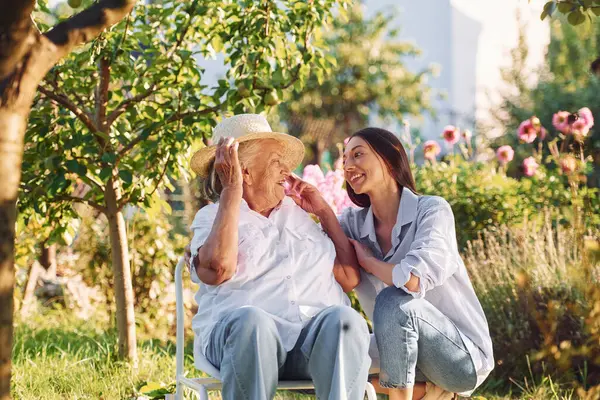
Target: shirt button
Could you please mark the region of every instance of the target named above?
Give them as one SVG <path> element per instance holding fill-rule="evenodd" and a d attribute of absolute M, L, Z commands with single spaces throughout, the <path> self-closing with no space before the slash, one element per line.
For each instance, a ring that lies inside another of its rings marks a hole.
<path fill-rule="evenodd" d="M 295 301 L 291 301 L 291 304 L 294 305 L 295 305 Z"/>
<path fill-rule="evenodd" d="M 291 277 L 289 274 L 287 277 L 286 275 L 286 279 L 289 279 L 287 280 L 291 279 Z"/>

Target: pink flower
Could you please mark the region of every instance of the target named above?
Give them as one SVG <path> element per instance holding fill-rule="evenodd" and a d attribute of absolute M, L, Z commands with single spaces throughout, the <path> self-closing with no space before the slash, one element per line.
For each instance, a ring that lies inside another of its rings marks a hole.
<path fill-rule="evenodd" d="M 588 107 L 583 107 L 579 111 L 578 110 L 579 120 L 583 120 L 585 122 L 585 126 L 588 128 L 588 132 L 594 125 L 594 119 L 593 115 L 591 111 Z"/>
<path fill-rule="evenodd" d="M 539 166 L 539 165 L 534 158 L 530 156 L 523 161 L 523 165 L 524 173 L 527 176 L 533 176 Z"/>
<path fill-rule="evenodd" d="M 571 131 L 572 133 L 580 138 L 585 138 L 589 132 L 589 129 L 588 122 L 582 118 L 580 118 L 574 122 L 571 126 Z"/>
<path fill-rule="evenodd" d="M 308 165 L 304 167 L 302 179 L 306 181 L 314 186 L 318 186 L 319 182 L 321 182 L 325 178 L 322 170 L 319 165 Z"/>
<path fill-rule="evenodd" d="M 317 188 L 325 200 L 336 214 L 340 214 L 344 209 L 351 206 L 355 206 L 351 201 L 344 187 L 345 182 L 343 169 L 337 169 L 329 171 L 325 175 L 318 165 L 308 165 L 304 168 L 303 175 L 303 179 Z"/>
<path fill-rule="evenodd" d="M 442 136 L 448 145 L 452 146 L 458 142 L 460 138 L 460 134 L 459 129 L 452 125 L 447 125 L 444 129 Z"/>
<path fill-rule="evenodd" d="M 436 141 L 432 140 L 429 140 L 424 143 L 423 151 L 424 155 L 424 158 L 431 161 L 435 160 L 438 155 L 440 154 L 441 150 L 440 146 L 439 145 Z"/>
<path fill-rule="evenodd" d="M 518 129 L 518 136 L 520 140 L 526 143 L 532 143 L 537 136 L 537 130 L 533 123 L 531 119 L 527 119 L 521 123 Z"/>
<path fill-rule="evenodd" d="M 468 130 L 464 130 L 461 135 L 466 142 L 470 141 L 472 137 L 472 133 L 471 131 L 467 129 Z"/>
<path fill-rule="evenodd" d="M 546 138 L 547 134 L 547 131 L 543 126 L 540 128 L 539 135 L 540 140 L 544 140 Z"/>
<path fill-rule="evenodd" d="M 346 146 L 350 139 L 350 137 L 346 137 L 348 138 L 345 138 L 343 142 L 344 146 Z"/>
<path fill-rule="evenodd" d="M 554 127 L 559 131 L 566 134 L 569 133 L 570 127 L 569 128 L 568 118 L 570 114 L 569 112 L 565 111 L 559 111 L 553 115 L 553 119 L 552 122 Z"/>
<path fill-rule="evenodd" d="M 574 156 L 568 155 L 563 158 L 560 162 L 560 164 L 561 168 L 564 173 L 569 174 L 575 171 L 577 167 L 577 161 Z"/>
<path fill-rule="evenodd" d="M 514 151 L 511 146 L 507 145 L 505 145 L 498 148 L 496 153 L 497 157 L 498 160 L 503 164 L 505 164 L 511 161 L 514 157 Z"/>

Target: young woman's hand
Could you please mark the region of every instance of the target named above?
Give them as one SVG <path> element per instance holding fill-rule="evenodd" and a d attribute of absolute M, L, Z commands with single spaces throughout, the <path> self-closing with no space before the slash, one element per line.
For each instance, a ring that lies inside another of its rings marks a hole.
<path fill-rule="evenodd" d="M 322 212 L 331 209 L 328 203 L 324 199 L 316 187 L 303 180 L 294 174 L 290 174 L 287 179 L 287 181 L 290 186 L 286 194 L 293 199 L 304 211 L 317 215 Z"/>
<path fill-rule="evenodd" d="M 360 266 L 368 272 L 371 272 L 371 265 L 370 261 L 374 260 L 375 258 L 371 250 L 359 242 L 353 239 L 348 239 L 353 246 L 355 250 L 358 262 L 359 262 Z"/>

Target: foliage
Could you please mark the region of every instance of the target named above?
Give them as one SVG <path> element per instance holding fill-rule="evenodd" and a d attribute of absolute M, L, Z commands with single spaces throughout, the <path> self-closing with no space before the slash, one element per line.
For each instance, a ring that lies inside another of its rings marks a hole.
<path fill-rule="evenodd" d="M 594 21 L 595 17 L 600 15 L 600 0 L 553 0 L 545 3 L 543 10 L 540 17 L 543 21 L 547 17 L 552 15 L 557 11 L 561 14 L 565 15 L 569 24 L 574 25 L 579 25 L 583 23 L 587 20 Z"/>
<path fill-rule="evenodd" d="M 418 48 L 409 42 L 398 40 L 398 31 L 392 24 L 395 15 L 379 13 L 370 18 L 364 18 L 362 6 L 356 5 L 348 11 L 346 18 L 335 18 L 331 31 L 325 34 L 325 41 L 331 49 L 329 59 L 334 63 L 329 72 L 318 69 L 312 70 L 302 90 L 291 94 L 279 108 L 279 112 L 293 134 L 312 144 L 318 142 L 319 150 L 329 148 L 356 130 L 365 126 L 369 116 L 375 113 L 381 117 L 399 121 L 407 114 L 416 115 L 429 109 L 430 93 L 427 81 L 433 70 L 427 69 L 415 73 L 406 66 L 406 61 L 421 54 Z M 314 159 L 314 163 L 320 163 L 321 159 Z"/>
<path fill-rule="evenodd" d="M 326 69 L 329 64 L 323 55 L 322 42 L 313 38 L 327 21 L 336 2 L 330 0 L 309 5 L 299 1 L 269 2 L 265 5 L 241 2 L 190 2 L 166 1 L 156 5 L 139 5 L 129 17 L 81 51 L 71 55 L 47 75 L 31 114 L 23 165 L 23 194 L 19 205 L 22 213 L 44 215 L 58 227 L 52 231 L 55 237 L 64 232 L 66 223 L 74 217 L 72 202 L 87 203 L 102 211 L 108 207 L 106 195 L 108 187 L 115 186 L 118 210 L 129 204 L 148 206 L 153 192 L 162 187 L 172 188 L 172 179 L 186 173 L 192 140 L 207 135 L 220 113 L 260 112 L 269 105 L 267 99 L 276 95 L 282 97 L 285 88 L 299 88 L 313 66 Z M 219 81 L 217 87 L 207 87 L 195 58 L 213 58 L 221 53 L 229 67 L 226 78 Z M 41 18 L 37 21 L 41 30 L 48 29 Z M 40 12 L 48 11 L 41 1 Z M 245 91 L 238 90 L 243 82 Z"/>
<path fill-rule="evenodd" d="M 455 215 L 456 230 L 460 247 L 464 246 L 468 240 L 476 239 L 479 232 L 483 229 L 507 224 L 511 225 L 520 223 L 527 212 L 527 205 L 519 195 L 520 189 L 520 183 L 516 180 L 498 172 L 495 166 L 488 163 L 472 163 L 458 160 L 452 163 L 438 163 L 425 165 L 415 170 L 415 179 L 418 191 L 423 194 L 441 196 L 449 202 Z"/>
<path fill-rule="evenodd" d="M 174 268 L 188 241 L 186 236 L 174 230 L 164 210 L 159 207 L 154 213 L 132 208 L 128 210 L 129 217 L 127 221 L 133 286 L 136 310 L 146 315 L 144 323 L 153 325 L 160 325 L 173 320 L 166 315 L 170 312 L 168 300 L 174 296 L 172 284 Z M 110 267 L 110 242 L 108 238 L 108 228 L 106 220 L 101 218 L 88 218 L 84 220 L 73 245 L 73 253 L 78 255 L 70 267 L 77 271 L 88 285 L 102 287 L 108 299 L 114 298 L 112 284 L 112 271 Z"/>
<path fill-rule="evenodd" d="M 523 173 L 518 169 L 524 158 L 529 157 L 537 144 L 537 140 L 531 147 L 524 146 L 516 147 L 521 142 L 517 134 L 521 123 L 535 115 L 543 127 L 552 128 L 554 114 L 562 110 L 573 113 L 587 105 L 596 119 L 600 118 L 600 77 L 589 74 L 589 63 L 600 54 L 600 18 L 587 28 L 574 28 L 569 25 L 556 22 L 551 23 L 551 39 L 546 57 L 546 63 L 539 72 L 539 78 L 532 87 L 530 76 L 522 71 L 527 71 L 528 50 L 523 27 L 520 32 L 519 46 L 511 51 L 513 66 L 502 71 L 503 78 L 510 88 L 503 95 L 503 100 L 499 107 L 492 111 L 498 126 L 504 127 L 504 135 L 494 142 L 493 146 L 510 145 L 516 149 L 515 162 L 508 172 L 516 177 Z M 588 171 L 587 178 L 592 186 L 600 187 L 600 124 L 591 129 L 584 142 L 588 155 L 595 157 L 594 168 Z M 544 138 L 545 142 L 564 139 L 564 135 L 558 130 L 549 130 L 548 135 Z M 545 146 L 542 150 L 545 157 L 549 154 L 549 148 Z"/>

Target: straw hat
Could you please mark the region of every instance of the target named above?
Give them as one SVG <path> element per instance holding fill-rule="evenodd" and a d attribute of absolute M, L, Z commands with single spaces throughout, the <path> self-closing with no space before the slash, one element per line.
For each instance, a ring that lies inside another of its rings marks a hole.
<path fill-rule="evenodd" d="M 255 114 L 240 114 L 223 120 L 214 128 L 212 137 L 214 144 L 224 137 L 233 137 L 237 142 L 242 143 L 250 140 L 267 139 L 274 139 L 280 141 L 284 148 L 283 160 L 291 169 L 295 169 L 301 162 L 304 156 L 304 144 L 298 139 L 288 134 L 283 133 L 273 132 L 267 121 L 263 116 Z M 209 168 L 215 156 L 216 149 L 217 145 L 211 145 L 198 150 L 193 156 L 191 160 L 191 167 L 194 172 L 201 177 L 207 177 L 209 173 Z"/>

